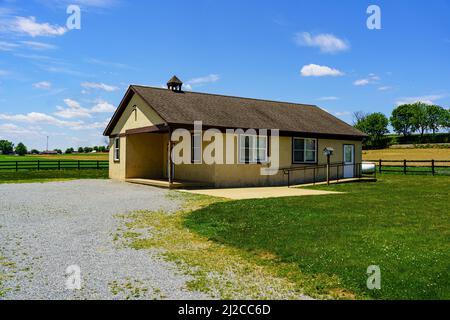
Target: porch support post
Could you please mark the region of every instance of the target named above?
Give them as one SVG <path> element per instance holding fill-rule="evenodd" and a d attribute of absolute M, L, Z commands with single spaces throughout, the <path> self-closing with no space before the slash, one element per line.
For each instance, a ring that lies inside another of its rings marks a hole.
<path fill-rule="evenodd" d="M 172 151 L 172 147 L 173 145 L 171 140 L 172 130 L 169 126 L 169 133 L 168 152 L 168 179 L 170 186 L 173 182 L 173 170 Z"/>

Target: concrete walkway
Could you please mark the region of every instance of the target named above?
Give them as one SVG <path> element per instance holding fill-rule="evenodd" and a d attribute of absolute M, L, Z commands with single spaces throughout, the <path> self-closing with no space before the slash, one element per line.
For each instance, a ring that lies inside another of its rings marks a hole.
<path fill-rule="evenodd" d="M 338 192 L 334 192 L 314 190 L 299 188 L 277 187 L 259 187 L 257 188 L 241 188 L 219 189 L 210 189 L 188 190 L 179 190 L 181 191 L 194 194 L 197 194 L 230 199 L 235 200 L 253 199 L 274 198 L 286 197 L 307 196 L 313 196 L 335 194 L 341 194 Z"/>

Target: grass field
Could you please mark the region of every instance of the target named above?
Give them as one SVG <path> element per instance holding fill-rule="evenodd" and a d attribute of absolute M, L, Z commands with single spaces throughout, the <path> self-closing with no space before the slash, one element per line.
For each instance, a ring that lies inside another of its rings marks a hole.
<path fill-rule="evenodd" d="M 385 149 L 381 150 L 369 150 L 363 151 L 363 160 L 380 160 L 378 159 L 387 160 L 446 160 L 450 160 L 450 149 Z"/>
<path fill-rule="evenodd" d="M 361 183 L 337 185 L 320 189 L 344 192 L 346 194 L 306 197 L 218 202 L 191 213 L 185 219 L 184 225 L 199 235 L 216 243 L 240 250 L 244 254 L 252 254 L 256 257 L 262 253 L 278 266 L 277 273 L 295 283 L 304 286 L 309 294 L 341 292 L 343 297 L 354 298 L 395 299 L 450 299 L 450 226 L 449 177 L 408 176 L 384 174 L 377 183 Z M 372 265 L 379 265 L 382 275 L 381 290 L 371 291 L 367 289 L 367 268 Z M 285 267 L 294 264 L 296 269 Z"/>
<path fill-rule="evenodd" d="M 62 170 L 61 171 L 55 170 L 32 171 L 14 172 L 4 172 L 0 171 L 0 184 L 9 183 L 37 183 L 57 181 L 61 181 L 83 179 L 108 179 L 108 170 L 96 170 L 98 169 L 90 170 Z"/>
<path fill-rule="evenodd" d="M 0 161 L 30 161 L 43 160 L 41 161 L 48 160 L 90 160 L 94 161 L 99 160 L 108 160 L 108 153 L 99 153 L 97 154 L 71 154 L 65 155 L 67 154 L 59 155 L 27 155 L 22 157 L 13 155 L 0 155 Z"/>

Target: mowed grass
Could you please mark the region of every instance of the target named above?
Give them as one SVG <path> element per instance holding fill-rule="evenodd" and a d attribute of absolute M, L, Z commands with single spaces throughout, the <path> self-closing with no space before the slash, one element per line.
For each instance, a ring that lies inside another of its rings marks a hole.
<path fill-rule="evenodd" d="M 0 184 L 11 183 L 39 183 L 57 181 L 75 180 L 82 179 L 108 179 L 108 170 L 102 169 L 99 170 L 95 169 L 84 169 L 82 170 L 53 170 L 31 171 L 8 172 L 0 171 Z"/>
<path fill-rule="evenodd" d="M 55 160 L 90 160 L 94 161 L 101 160 L 108 160 L 108 153 L 98 153 L 96 154 L 73 154 L 51 155 L 28 155 L 24 156 L 6 155 L 0 155 L 0 161 L 33 161 L 42 160 L 40 161 L 50 160 L 54 161 Z"/>
<path fill-rule="evenodd" d="M 378 159 L 387 160 L 446 160 L 450 160 L 450 148 L 444 149 L 434 149 L 394 149 L 372 150 L 367 150 L 363 151 L 363 160 L 380 160 Z"/>
<path fill-rule="evenodd" d="M 338 289 L 335 283 L 320 282 L 315 288 L 320 291 L 347 290 L 358 298 L 391 299 L 450 299 L 450 177 L 408 176 L 384 174 L 377 183 L 361 183 L 337 185 L 319 188 L 346 193 L 337 195 L 220 202 L 194 212 L 187 216 L 184 223 L 189 229 L 217 243 L 237 248 L 247 253 L 258 252 L 267 252 L 276 256 L 280 264 L 279 271 L 292 281 L 296 281 L 296 273 L 305 273 L 318 278 L 324 275 L 338 278 Z M 381 290 L 368 290 L 367 285 L 367 267 L 377 264 L 381 269 Z M 284 263 L 295 263 L 297 271 L 283 272 Z"/>

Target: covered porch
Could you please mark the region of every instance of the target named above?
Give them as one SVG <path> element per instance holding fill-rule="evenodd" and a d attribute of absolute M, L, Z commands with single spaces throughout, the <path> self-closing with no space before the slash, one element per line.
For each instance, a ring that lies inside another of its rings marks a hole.
<path fill-rule="evenodd" d="M 125 155 L 126 159 L 125 164 L 125 181 L 129 183 L 174 189 L 198 188 L 213 187 L 212 184 L 201 180 L 201 176 L 192 173 L 192 166 L 186 165 L 175 166 L 170 156 L 173 145 L 169 138 L 172 132 L 171 128 L 167 126 L 155 126 L 126 131 L 125 142 L 126 149 Z"/>

